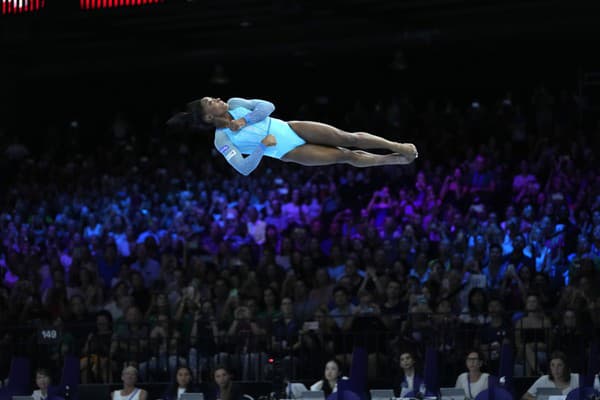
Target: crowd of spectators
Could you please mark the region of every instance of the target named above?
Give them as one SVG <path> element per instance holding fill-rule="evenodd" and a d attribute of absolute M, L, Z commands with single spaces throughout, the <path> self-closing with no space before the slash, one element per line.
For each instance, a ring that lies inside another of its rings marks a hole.
<path fill-rule="evenodd" d="M 326 360 L 334 356 L 348 361 L 354 344 L 368 348 L 370 376 L 389 377 L 387 366 L 409 347 L 419 356 L 430 343 L 443 355 L 442 382 L 453 383 L 464 363 L 464 350 L 479 348 L 491 367 L 498 363 L 500 345 L 511 342 L 522 376 L 538 375 L 545 369 L 549 352 L 560 349 L 569 355 L 572 371 L 585 372 L 590 344 L 600 333 L 600 297 L 598 292 L 600 260 L 600 166 L 597 155 L 600 125 L 581 128 L 577 101 L 568 92 L 539 88 L 520 100 L 506 94 L 495 101 L 463 104 L 439 99 L 419 105 L 406 95 L 336 107 L 334 98 L 305 103 L 293 117 L 333 123 L 348 130 L 364 130 L 418 145 L 420 158 L 412 165 L 363 169 L 341 166 L 306 168 L 267 159 L 248 178 L 236 174 L 213 148 L 210 131 L 165 132 L 159 117 L 143 130 L 121 115 L 112 122 L 110 139 L 88 146 L 85 126 L 71 125 L 66 143 L 35 152 L 19 141 L 5 141 L 0 224 L 0 378 L 6 377 L 11 355 L 25 353 L 39 365 L 55 371 L 66 353 L 80 356 L 83 382 L 113 382 L 126 364 L 138 366 L 141 380 L 167 380 L 178 365 L 188 364 L 198 380 L 216 363 L 231 363 L 241 379 L 265 379 L 265 361 L 269 355 L 281 360 L 289 378 L 315 380 Z M 50 344 L 39 343 L 39 329 L 53 327 L 61 334 Z"/>

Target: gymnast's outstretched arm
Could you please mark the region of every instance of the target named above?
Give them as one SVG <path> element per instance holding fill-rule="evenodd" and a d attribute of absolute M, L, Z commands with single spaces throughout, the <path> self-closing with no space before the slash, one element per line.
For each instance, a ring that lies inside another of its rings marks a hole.
<path fill-rule="evenodd" d="M 228 100 L 228 104 L 230 109 L 234 109 L 238 107 L 243 107 L 252 111 L 241 118 L 245 120 L 246 125 L 252 124 L 262 120 L 269 116 L 276 109 L 273 103 L 264 100 L 254 99 L 250 100 L 236 97 Z"/>
<path fill-rule="evenodd" d="M 257 167 L 261 160 L 267 147 L 260 142 L 252 153 L 246 157 L 243 156 L 239 150 L 229 139 L 225 133 L 216 131 L 214 143 L 216 148 L 225 158 L 228 163 L 241 174 L 245 176 L 249 175 Z"/>

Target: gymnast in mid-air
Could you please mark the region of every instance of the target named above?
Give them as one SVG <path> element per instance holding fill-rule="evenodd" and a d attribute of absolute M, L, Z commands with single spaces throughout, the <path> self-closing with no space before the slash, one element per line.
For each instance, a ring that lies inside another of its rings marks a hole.
<path fill-rule="evenodd" d="M 411 164 L 418 155 L 416 147 L 412 144 L 394 142 L 366 132 L 347 132 L 323 123 L 307 121 L 284 121 L 270 116 L 276 107 L 269 101 L 253 99 L 232 98 L 225 102 L 219 98 L 205 97 L 188 103 L 186 113 L 181 113 L 174 118 L 190 117 L 192 121 L 202 121 L 215 127 L 214 145 L 232 167 L 244 175 L 249 175 L 259 164 L 264 155 L 287 162 L 292 162 L 306 166 L 321 166 L 335 164 L 349 164 L 356 167 Z M 377 154 L 349 148 L 368 149 L 385 149 L 391 152 L 387 154 Z"/>

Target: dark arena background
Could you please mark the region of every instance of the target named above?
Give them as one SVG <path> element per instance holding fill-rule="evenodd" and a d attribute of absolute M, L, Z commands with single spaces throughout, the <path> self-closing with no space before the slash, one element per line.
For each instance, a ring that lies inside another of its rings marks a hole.
<path fill-rule="evenodd" d="M 184 399 L 181 392 L 201 393 L 205 400 L 277 399 L 382 400 L 405 398 L 452 400 L 580 400 L 599 396 L 600 355 L 600 3 L 592 1 L 519 0 L 0 0 L 0 400 L 21 399 Z M 275 104 L 271 119 L 323 122 L 349 132 L 368 132 L 395 142 L 415 144 L 419 157 L 407 164 L 360 168 L 346 164 L 309 167 L 264 156 L 250 175 L 240 175 L 214 144 L 214 127 L 196 116 L 166 124 L 190 102 L 203 97 L 262 99 Z"/>

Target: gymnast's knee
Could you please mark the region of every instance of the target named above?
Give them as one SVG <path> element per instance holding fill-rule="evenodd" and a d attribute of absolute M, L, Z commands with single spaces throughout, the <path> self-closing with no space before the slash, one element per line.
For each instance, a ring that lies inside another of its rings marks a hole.
<path fill-rule="evenodd" d="M 359 142 L 361 134 L 363 133 L 357 132 L 349 132 L 341 131 L 340 129 L 339 134 L 344 137 L 344 141 L 346 144 L 346 146 L 352 147 L 356 147 Z"/>
<path fill-rule="evenodd" d="M 353 151 L 346 149 L 342 149 L 344 150 L 341 156 L 338 160 L 338 163 L 342 163 L 351 165 L 357 167 L 361 166 L 361 160 L 359 155 Z"/>

